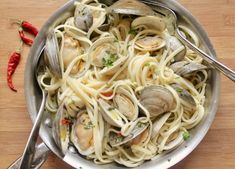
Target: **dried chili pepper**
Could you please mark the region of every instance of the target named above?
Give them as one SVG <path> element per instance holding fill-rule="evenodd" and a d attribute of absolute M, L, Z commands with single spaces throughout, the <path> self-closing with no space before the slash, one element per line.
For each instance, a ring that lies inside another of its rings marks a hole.
<path fill-rule="evenodd" d="M 20 27 L 22 27 L 24 31 L 25 31 L 35 36 L 37 36 L 38 32 L 38 29 L 30 23 L 26 21 L 22 20 L 24 21 L 18 20 L 12 20 L 12 23 L 16 23 L 20 25 Z"/>
<path fill-rule="evenodd" d="M 110 92 L 100 93 L 104 96 L 106 97 L 110 97 L 114 94 L 113 93 L 111 90 Z"/>
<path fill-rule="evenodd" d="M 33 44 L 33 40 L 30 39 L 26 37 L 23 31 L 22 27 L 20 27 L 18 31 L 21 39 L 24 43 L 30 46 Z"/>
<path fill-rule="evenodd" d="M 14 87 L 12 80 L 12 76 L 14 73 L 20 61 L 21 57 L 21 52 L 23 43 L 21 43 L 21 46 L 14 52 L 10 55 L 10 58 L 8 62 L 7 75 L 7 80 L 9 88 L 14 91 L 17 92 L 17 91 Z"/>

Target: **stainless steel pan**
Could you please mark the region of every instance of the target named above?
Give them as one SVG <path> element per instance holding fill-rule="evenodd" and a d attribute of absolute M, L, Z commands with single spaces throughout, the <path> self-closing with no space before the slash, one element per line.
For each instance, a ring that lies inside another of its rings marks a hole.
<path fill-rule="evenodd" d="M 218 102 L 220 90 L 220 80 L 219 75 L 214 69 L 210 75 L 206 95 L 205 110 L 207 114 L 200 124 L 192 130 L 190 139 L 188 140 L 175 150 L 155 160 L 146 162 L 138 168 L 143 168 L 147 169 L 160 168 L 162 169 L 171 167 L 180 161 L 193 151 L 205 136 L 215 116 L 218 106 Z M 36 85 L 37 82 L 34 76 L 35 67 L 39 58 L 39 54 L 45 42 L 47 31 L 52 27 L 60 23 L 72 14 L 74 0 L 68 2 L 50 17 L 42 28 L 32 47 L 26 64 L 25 73 L 25 95 L 29 114 L 33 122 L 34 122 L 42 97 Z M 88 169 L 93 169 L 125 168 L 125 167 L 115 164 L 101 165 L 97 165 L 92 162 L 85 159 L 78 155 L 69 152 L 65 155 L 62 154 L 60 150 L 56 145 L 52 137 L 51 129 L 47 124 L 47 115 L 45 115 L 40 131 L 40 136 L 43 141 L 36 149 L 37 151 L 35 156 L 34 165 L 32 168 L 39 168 L 42 163 L 46 160 L 48 151 L 51 151 L 68 164 L 76 168 L 82 167 Z M 157 1 L 164 4 L 176 12 L 179 18 L 180 23 L 187 26 L 197 33 L 201 41 L 202 49 L 212 56 L 216 57 L 216 54 L 206 33 L 198 22 L 187 10 L 174 0 L 159 0 Z M 18 159 L 10 168 L 16 167 L 19 162 Z M 112 4 L 113 0 L 107 0 L 106 3 Z"/>

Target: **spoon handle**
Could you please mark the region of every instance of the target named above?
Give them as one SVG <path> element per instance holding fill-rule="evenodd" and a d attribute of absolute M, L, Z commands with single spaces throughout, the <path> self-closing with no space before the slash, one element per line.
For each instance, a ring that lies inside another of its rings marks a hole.
<path fill-rule="evenodd" d="M 190 48 L 198 54 L 203 57 L 204 60 L 208 62 L 211 67 L 214 68 L 222 73 L 234 82 L 235 82 L 235 72 L 221 63 L 197 47 L 184 37 L 182 35 L 179 30 L 180 29 L 176 29 L 176 32 L 180 39 Z"/>
<path fill-rule="evenodd" d="M 29 137 L 25 148 L 24 151 L 19 169 L 30 169 L 33 159 L 35 152 L 35 147 L 38 136 L 39 131 L 41 122 L 43 116 L 45 103 L 47 94 L 43 90 L 42 93 L 42 100 L 39 111 L 37 115 L 37 117 L 32 129 Z"/>
<path fill-rule="evenodd" d="M 30 169 L 39 169 L 43 163 L 47 160 L 48 155 L 50 151 L 43 141 L 42 143 L 36 146 L 35 153 L 32 165 L 31 165 Z M 20 157 L 12 163 L 7 169 L 19 169 L 19 165 L 20 167 L 22 157 Z"/>

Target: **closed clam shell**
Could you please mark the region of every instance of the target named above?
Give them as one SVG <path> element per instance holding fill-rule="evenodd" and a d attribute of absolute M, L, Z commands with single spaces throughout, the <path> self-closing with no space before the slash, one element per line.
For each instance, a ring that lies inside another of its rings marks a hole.
<path fill-rule="evenodd" d="M 167 112 L 174 109 L 175 105 L 175 102 L 174 97 L 170 91 L 166 88 L 162 86 L 158 85 L 154 85 L 146 87 L 141 91 L 140 98 L 140 103 L 149 111 L 150 115 L 151 119 L 152 118 L 156 117 L 165 112 Z"/>

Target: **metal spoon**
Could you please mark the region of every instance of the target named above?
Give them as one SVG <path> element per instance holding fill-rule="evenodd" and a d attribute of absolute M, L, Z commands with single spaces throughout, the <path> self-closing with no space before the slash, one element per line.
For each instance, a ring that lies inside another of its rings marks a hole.
<path fill-rule="evenodd" d="M 198 54 L 213 68 L 214 68 L 222 73 L 230 79 L 235 82 L 235 72 L 218 61 L 211 56 L 206 53 L 200 49 L 184 37 L 180 31 L 178 26 L 177 17 L 174 11 L 167 7 L 166 7 L 163 5 L 154 1 L 149 0 L 147 1 L 141 1 L 147 4 L 151 5 L 159 12 L 165 14 L 168 19 L 168 23 L 167 24 L 168 30 L 171 34 L 176 36 L 187 46 Z"/>
<path fill-rule="evenodd" d="M 126 14 L 142 16 L 143 15 L 154 15 L 155 12 L 147 5 L 136 0 L 119 0 L 107 8 L 107 12 L 110 13 L 115 13 Z M 101 2 L 104 1 L 104 2 L 108 0 L 101 0 Z"/>
<path fill-rule="evenodd" d="M 57 38 L 56 37 L 54 31 L 53 31 L 48 34 L 45 46 L 41 51 L 40 53 L 40 57 L 38 63 L 35 73 L 36 78 L 39 86 L 42 92 L 42 101 L 34 124 L 29 137 L 25 148 L 24 151 L 19 169 L 30 169 L 33 159 L 35 151 L 35 147 L 38 136 L 39 131 L 44 111 L 45 102 L 46 102 L 47 93 L 40 84 L 40 80 L 38 77 L 39 75 L 42 71 L 42 69 L 45 69 L 45 64 L 49 69 L 54 76 L 60 78 L 62 77 L 62 74 L 59 62 L 59 58 Z M 42 56 L 44 50 L 44 61 L 42 57 Z"/>

